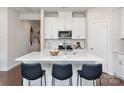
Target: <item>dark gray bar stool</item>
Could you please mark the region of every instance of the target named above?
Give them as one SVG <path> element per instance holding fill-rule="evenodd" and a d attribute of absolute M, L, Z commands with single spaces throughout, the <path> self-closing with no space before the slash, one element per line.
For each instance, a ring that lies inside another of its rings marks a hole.
<path fill-rule="evenodd" d="M 102 74 L 102 64 L 83 64 L 82 69 L 83 70 L 78 70 L 77 73 L 77 85 L 78 87 L 79 77 L 80 75 L 80 84 L 82 87 L 82 78 L 86 79 L 87 80 L 93 80 L 93 85 L 95 85 L 94 79 L 95 80 L 99 78 L 100 82 L 100 86 L 101 85 L 101 81 L 100 77 Z"/>
<path fill-rule="evenodd" d="M 30 87 L 30 80 L 35 80 L 39 78 L 41 78 L 41 86 L 42 84 L 42 78 L 44 75 L 44 82 L 46 87 L 46 77 L 45 70 L 42 70 L 41 64 L 39 63 L 28 64 L 22 63 L 21 66 L 21 73 L 22 77 L 28 80 L 29 81 L 28 84 Z M 22 83 L 23 85 L 23 81 L 22 79 Z"/>
<path fill-rule="evenodd" d="M 55 83 L 55 79 L 62 80 L 70 79 L 69 80 L 69 85 L 72 86 L 72 74 L 73 76 L 72 65 L 70 64 L 53 64 L 52 71 L 52 84 L 54 87 Z"/>

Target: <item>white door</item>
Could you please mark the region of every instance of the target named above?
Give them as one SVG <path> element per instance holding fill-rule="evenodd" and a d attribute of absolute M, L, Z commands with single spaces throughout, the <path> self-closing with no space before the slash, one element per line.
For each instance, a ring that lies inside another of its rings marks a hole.
<path fill-rule="evenodd" d="M 106 72 L 107 74 L 108 64 L 107 60 L 108 54 L 107 50 L 108 52 L 108 45 L 107 47 L 108 43 L 108 22 L 106 21 L 98 21 L 100 22 L 95 22 L 90 24 L 90 28 L 91 38 L 91 44 L 90 49 L 92 53 L 99 57 L 104 59 L 104 62 L 102 62 L 103 66 L 103 72 Z"/>

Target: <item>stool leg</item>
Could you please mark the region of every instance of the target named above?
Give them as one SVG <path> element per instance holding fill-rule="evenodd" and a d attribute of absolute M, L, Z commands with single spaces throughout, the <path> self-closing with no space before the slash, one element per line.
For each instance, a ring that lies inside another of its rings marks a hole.
<path fill-rule="evenodd" d="M 23 86 L 23 77 L 21 80 L 21 86 Z"/>
<path fill-rule="evenodd" d="M 93 79 L 93 86 L 95 86 L 95 83 Z"/>
<path fill-rule="evenodd" d="M 99 78 L 100 86 L 102 86 L 101 79 L 102 78 Z"/>
<path fill-rule="evenodd" d="M 41 78 L 41 87 L 42 85 L 42 76 Z"/>
<path fill-rule="evenodd" d="M 30 80 L 28 80 L 28 84 L 30 87 Z"/>
<path fill-rule="evenodd" d="M 69 85 L 72 86 L 72 78 L 73 77 L 69 78 Z"/>
<path fill-rule="evenodd" d="M 46 87 L 46 72 L 44 75 L 44 81 Z"/>
<path fill-rule="evenodd" d="M 79 77 L 79 73 L 77 73 L 77 85 L 78 87 Z"/>
<path fill-rule="evenodd" d="M 80 76 L 80 86 L 82 86 L 82 78 Z"/>
<path fill-rule="evenodd" d="M 52 77 L 52 86 L 55 86 L 55 79 L 56 78 Z"/>

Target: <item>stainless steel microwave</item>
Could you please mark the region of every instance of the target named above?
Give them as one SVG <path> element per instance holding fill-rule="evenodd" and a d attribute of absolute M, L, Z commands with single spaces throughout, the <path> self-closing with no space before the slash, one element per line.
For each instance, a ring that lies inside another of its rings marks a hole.
<path fill-rule="evenodd" d="M 71 39 L 72 37 L 72 31 L 58 31 L 58 38 L 61 39 Z"/>

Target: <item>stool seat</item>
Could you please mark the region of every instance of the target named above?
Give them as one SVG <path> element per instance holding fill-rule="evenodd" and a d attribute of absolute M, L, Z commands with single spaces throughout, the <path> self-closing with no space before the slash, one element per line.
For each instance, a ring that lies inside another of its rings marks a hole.
<path fill-rule="evenodd" d="M 29 87 L 30 85 L 30 80 L 35 80 L 39 78 L 41 78 L 41 86 L 42 84 L 42 78 L 44 75 L 44 82 L 46 86 L 46 76 L 45 72 L 46 72 L 44 69 L 43 71 L 40 63 L 34 63 L 30 64 L 22 63 L 21 66 L 21 73 L 22 77 L 28 80 L 29 80 Z M 23 81 L 22 79 L 22 83 L 23 85 Z"/>
<path fill-rule="evenodd" d="M 80 76 L 80 83 L 81 81 L 80 85 L 82 85 L 82 79 L 81 78 L 83 78 L 87 80 L 93 80 L 93 86 L 94 84 L 94 80 L 98 79 L 99 77 L 99 80 L 102 73 L 102 64 L 83 64 L 82 69 L 81 70 L 77 70 L 77 86 L 78 84 L 79 78 Z M 101 84 L 101 79 L 100 81 L 100 86 Z"/>
<path fill-rule="evenodd" d="M 55 85 L 55 79 L 62 80 L 70 79 L 69 80 L 69 85 L 72 85 L 72 74 L 73 76 L 72 68 L 72 64 L 53 64 L 52 71 L 52 85 Z"/>

